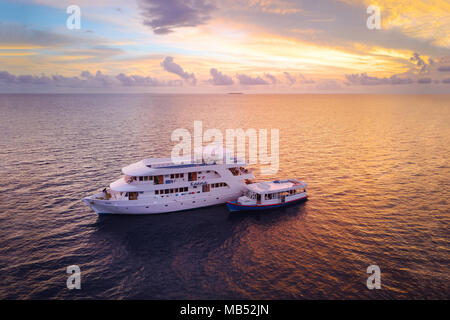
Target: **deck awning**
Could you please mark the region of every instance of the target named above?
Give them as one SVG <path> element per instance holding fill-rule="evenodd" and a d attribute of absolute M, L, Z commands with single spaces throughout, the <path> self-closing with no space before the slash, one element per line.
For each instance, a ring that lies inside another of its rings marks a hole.
<path fill-rule="evenodd" d="M 279 181 L 261 182 L 247 185 L 247 189 L 253 192 L 260 194 L 265 194 L 281 192 L 292 190 L 299 188 L 306 188 L 307 184 L 301 181 L 297 180 L 285 180 L 283 181 Z"/>

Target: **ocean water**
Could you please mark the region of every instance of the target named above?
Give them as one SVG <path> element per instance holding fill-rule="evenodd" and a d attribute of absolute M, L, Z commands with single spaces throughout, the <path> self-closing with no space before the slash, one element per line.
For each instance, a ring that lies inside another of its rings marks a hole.
<path fill-rule="evenodd" d="M 0 95 L 0 299 L 73 299 L 88 298 L 111 299 L 393 299 L 450 299 L 450 163 L 450 96 L 402 95 Z M 80 199 L 101 189 L 120 176 L 122 167 L 146 157 L 168 157 L 174 144 L 170 139 L 173 129 L 185 128 L 192 132 L 194 120 L 202 120 L 204 128 L 280 129 L 280 168 L 275 176 L 263 176 L 256 170 L 257 179 L 300 177 L 308 183 L 309 202 L 267 212 L 230 214 L 224 205 L 176 213 L 150 216 L 98 216 Z M 81 290 L 68 290 L 66 269 L 70 264 L 81 267 Z M 367 290 L 368 265 L 378 265 L 381 270 L 381 290 Z"/>

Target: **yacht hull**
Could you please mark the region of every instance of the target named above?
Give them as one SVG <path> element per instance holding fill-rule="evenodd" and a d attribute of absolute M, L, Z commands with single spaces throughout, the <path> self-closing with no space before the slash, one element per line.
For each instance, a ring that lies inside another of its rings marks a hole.
<path fill-rule="evenodd" d="M 88 205 L 98 214 L 117 214 L 136 215 L 157 214 L 180 211 L 198 208 L 220 204 L 236 199 L 241 193 L 237 193 L 226 195 L 209 195 L 201 197 L 201 196 L 194 198 L 155 203 L 155 202 L 150 203 L 145 201 L 135 200 L 102 200 L 94 199 L 94 197 L 87 197 L 82 200 Z"/>

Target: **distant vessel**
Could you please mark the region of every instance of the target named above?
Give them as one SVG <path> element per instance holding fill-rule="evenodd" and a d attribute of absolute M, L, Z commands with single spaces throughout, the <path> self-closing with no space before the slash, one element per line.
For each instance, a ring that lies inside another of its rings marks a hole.
<path fill-rule="evenodd" d="M 110 184 L 110 189 L 105 188 L 102 192 L 83 198 L 83 201 L 97 213 L 120 214 L 156 214 L 196 208 L 224 203 L 241 196 L 248 181 L 254 177 L 252 172 L 246 168 L 246 163 L 235 158 L 231 164 L 226 161 L 222 163 L 210 162 L 203 159 L 199 162 L 191 162 L 173 163 L 170 158 L 158 158 L 156 159 L 146 159 L 122 168 L 123 177 Z"/>
<path fill-rule="evenodd" d="M 281 207 L 306 200 L 307 198 L 306 190 L 307 184 L 299 180 L 293 179 L 281 180 L 262 182 L 247 185 L 244 195 L 233 201 L 229 201 L 226 203 L 230 211 L 254 211 Z"/>

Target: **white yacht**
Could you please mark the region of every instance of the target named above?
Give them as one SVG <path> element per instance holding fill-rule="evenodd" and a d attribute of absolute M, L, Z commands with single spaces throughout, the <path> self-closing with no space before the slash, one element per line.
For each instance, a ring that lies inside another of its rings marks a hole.
<path fill-rule="evenodd" d="M 160 158 L 156 159 L 146 159 L 122 168 L 123 177 L 110 184 L 109 189 L 105 188 L 102 192 L 83 198 L 83 201 L 91 207 L 97 214 L 156 214 L 190 209 L 219 204 L 235 199 L 242 195 L 247 183 L 254 178 L 253 173 L 246 167 L 246 163 L 235 158 L 231 161 L 223 161 L 219 163 L 202 160 L 198 162 L 175 163 L 169 158 Z"/>

